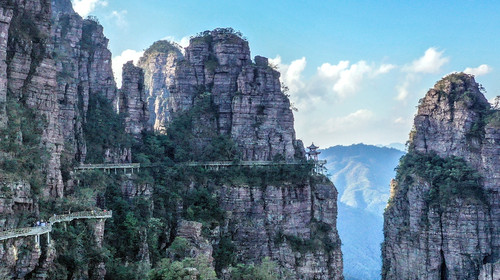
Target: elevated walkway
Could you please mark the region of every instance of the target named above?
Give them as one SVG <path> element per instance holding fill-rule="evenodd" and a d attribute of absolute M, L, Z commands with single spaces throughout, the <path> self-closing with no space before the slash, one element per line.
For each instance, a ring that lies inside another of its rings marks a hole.
<path fill-rule="evenodd" d="M 213 161 L 209 162 L 193 162 L 179 163 L 179 165 L 183 165 L 191 167 L 195 167 L 199 166 L 207 169 L 216 170 L 233 166 L 245 166 L 252 167 L 269 166 L 292 165 L 302 165 L 309 164 L 309 162 L 299 161 L 285 161 L 281 162 L 271 161 Z M 118 174 L 118 173 L 125 174 L 132 174 L 139 171 L 142 168 L 146 168 L 158 166 L 160 164 L 151 164 L 129 163 L 123 163 L 119 164 L 82 164 L 76 167 L 75 166 L 75 171 L 103 170 L 104 172 Z M 311 162 L 314 164 L 313 171 L 315 173 L 323 173 L 324 165 L 326 164 L 326 160 L 320 160 Z"/>
<path fill-rule="evenodd" d="M 109 164 L 81 164 L 73 169 L 78 172 L 79 171 L 98 170 L 102 170 L 105 172 L 109 173 L 114 172 L 114 174 L 118 174 L 118 172 L 125 174 L 133 174 L 135 170 L 137 173 L 141 167 L 141 163 L 111 163 Z"/>
<path fill-rule="evenodd" d="M 72 214 L 56 215 L 52 216 L 47 224 L 43 226 L 39 226 L 0 231 L 0 241 L 9 239 L 14 238 L 31 236 L 35 236 L 35 239 L 38 244 L 40 243 L 40 235 L 47 234 L 47 239 L 49 243 L 50 239 L 49 233 L 52 231 L 52 225 L 56 223 L 67 222 L 72 221 L 76 219 L 107 219 L 112 217 L 112 211 L 103 210 L 101 211 L 86 211 L 71 213 Z"/>

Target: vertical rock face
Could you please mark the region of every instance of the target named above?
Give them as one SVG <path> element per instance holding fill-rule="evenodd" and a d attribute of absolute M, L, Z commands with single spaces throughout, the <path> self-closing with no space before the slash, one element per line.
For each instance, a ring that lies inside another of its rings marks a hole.
<path fill-rule="evenodd" d="M 52 15 L 54 24 L 52 30 L 52 37 L 54 44 L 54 56 L 57 68 L 58 99 L 60 106 L 60 114 L 59 121 L 64 138 L 66 149 L 71 149 L 77 160 L 84 163 L 87 151 L 82 127 L 86 119 L 90 95 L 102 95 L 112 102 L 116 103 L 116 87 L 111 66 L 111 52 L 107 49 L 108 39 L 104 36 L 102 26 L 96 21 L 92 19 L 83 20 L 80 16 L 73 11 L 71 2 L 67 0 L 52 0 Z"/>
<path fill-rule="evenodd" d="M 339 239 L 336 227 L 337 211 L 337 193 L 334 185 L 327 181 L 320 183 L 312 183 L 301 186 L 269 186 L 265 188 L 233 187 L 224 187 L 221 191 L 221 205 L 229 214 L 226 230 L 231 237 L 237 249 L 237 260 L 247 263 L 252 261 L 257 263 L 265 257 L 269 257 L 278 263 L 281 269 L 286 270 L 291 274 L 291 279 L 343 279 L 342 272 L 342 256 Z M 323 244 L 317 246 L 304 244 L 319 244 Z"/>
<path fill-rule="evenodd" d="M 6 62 L 9 30 L 10 23 L 13 15 L 13 11 L 11 9 L 0 7 L 0 74 L 1 72 L 0 79 L 0 128 L 4 127 L 6 123 L 6 118 L 5 105 L 7 93 L 7 76 L 5 75 L 7 70 L 7 66 Z"/>
<path fill-rule="evenodd" d="M 144 70 L 145 76 L 145 85 L 148 102 L 149 116 L 149 126 L 154 128 L 155 131 L 166 133 L 166 123 L 170 120 L 169 107 L 170 92 L 169 89 L 174 84 L 175 70 L 177 63 L 182 57 L 179 47 L 167 41 L 158 41 L 145 51 L 144 55 L 139 62 L 139 66 Z"/>
<path fill-rule="evenodd" d="M 156 56 L 158 63 L 149 57 L 143 57 L 141 65 L 146 71 L 146 81 L 150 92 L 160 91 L 151 95 L 159 96 L 166 92 L 168 114 L 172 115 L 192 108 L 197 97 L 205 93 L 211 93 L 211 100 L 216 108 L 217 120 L 208 128 L 223 135 L 230 135 L 240 148 L 244 160 L 271 160 L 277 155 L 281 155 L 286 159 L 292 159 L 303 156 L 303 145 L 295 139 L 295 132 L 293 126 L 293 116 L 288 98 L 281 92 L 281 85 L 279 79 L 280 74 L 269 66 L 266 58 L 256 57 L 254 64 L 251 59 L 248 42 L 230 29 L 217 29 L 211 32 L 207 31 L 191 40 L 184 58 L 177 56 L 177 61 L 170 55 L 170 62 L 165 62 L 165 54 Z M 156 116 L 155 129 L 162 129 L 162 123 L 166 118 L 160 118 Z M 163 70 L 164 75 L 154 74 L 170 65 L 175 68 L 172 82 L 172 70 Z"/>
<path fill-rule="evenodd" d="M 6 70 L 0 63 L 0 67 L 5 69 L 1 76 L 7 78 L 7 92 L 13 99 L 17 99 L 19 103 L 38 112 L 45 121 L 42 137 L 42 143 L 48 153 L 49 157 L 45 166 L 47 187 L 43 190 L 46 196 L 62 197 L 63 193 L 63 184 L 60 169 L 60 157 L 63 143 L 58 123 L 59 109 L 56 93 L 56 69 L 52 54 L 52 47 L 50 43 L 51 15 L 50 1 L 43 0 L 35 1 L 9 1 L 9 3 L 2 2 L 2 11 L 4 15 L 3 30 L 7 25 L 7 19 L 12 15 L 8 30 L 8 39 L 6 47 L 7 54 L 6 61 Z M 5 48 L 5 40 L 1 46 Z M 2 38 L 6 38 L 4 33 Z"/>
<path fill-rule="evenodd" d="M 149 117 L 146 97 L 144 89 L 144 74 L 142 69 L 134 66 L 132 61 L 130 61 L 123 66 L 123 84 L 121 89 L 119 92 L 118 100 L 119 112 L 125 115 L 125 128 L 126 132 L 138 137 L 140 136 L 141 132 L 147 130 Z"/>
<path fill-rule="evenodd" d="M 462 192 L 454 193 L 439 203 L 433 202 L 433 196 L 442 194 L 446 191 L 443 187 L 444 182 L 435 180 L 447 170 L 438 171 L 437 177 L 431 179 L 420 175 L 425 170 L 419 170 L 395 181 L 391 186 L 394 190 L 390 203 L 386 209 L 384 231 L 385 239 L 382 250 L 383 258 L 383 279 L 498 279 L 500 272 L 500 148 L 500 115 L 498 111 L 491 109 L 472 76 L 464 74 L 451 74 L 436 84 L 421 101 L 414 123 L 415 127 L 410 136 L 410 154 L 436 155 L 448 161 L 457 161 L 455 157 L 462 158 L 471 170 L 476 170 L 482 178 L 466 188 Z M 453 174 L 461 177 L 456 181 L 455 186 L 465 180 L 468 174 Z M 426 168 L 433 168 L 433 163 Z"/>

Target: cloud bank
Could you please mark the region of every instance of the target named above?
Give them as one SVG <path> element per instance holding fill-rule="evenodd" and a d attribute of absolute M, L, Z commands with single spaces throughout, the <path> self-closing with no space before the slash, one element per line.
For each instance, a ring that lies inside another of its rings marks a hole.
<path fill-rule="evenodd" d="M 87 16 L 99 6 L 103 6 L 104 7 L 108 5 L 108 2 L 104 0 L 72 0 L 73 8 L 79 15 L 85 18 Z"/>
<path fill-rule="evenodd" d="M 124 51 L 119 55 L 112 58 L 112 67 L 115 79 L 116 82 L 118 87 L 120 88 L 122 84 L 122 71 L 123 65 L 129 61 L 133 61 L 135 65 L 136 64 L 137 64 L 139 60 L 142 56 L 144 52 L 142 51 L 137 51 L 129 49 L 128 49 Z"/>
<path fill-rule="evenodd" d="M 471 74 L 475 76 L 479 76 L 484 75 L 490 73 L 493 69 L 493 68 L 485 64 L 483 64 L 475 68 L 471 68 L 469 67 L 462 71 L 465 73 L 470 74 Z"/>

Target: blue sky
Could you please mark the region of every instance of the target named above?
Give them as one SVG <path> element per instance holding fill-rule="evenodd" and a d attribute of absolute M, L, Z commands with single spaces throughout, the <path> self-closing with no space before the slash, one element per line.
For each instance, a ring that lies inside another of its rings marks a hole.
<path fill-rule="evenodd" d="M 75 9 L 83 16 L 96 15 L 104 26 L 114 57 L 114 67 L 118 72 L 125 61 L 138 58 L 143 50 L 157 40 L 167 38 L 186 44 L 189 36 L 218 27 L 231 27 L 242 32 L 249 41 L 252 54 L 269 57 L 281 69 L 282 79 L 290 88 L 291 99 L 299 111 L 295 115 L 297 136 L 308 143 L 313 141 L 323 147 L 339 144 L 363 143 L 376 144 L 403 143 L 407 140 L 418 101 L 435 82 L 448 73 L 465 70 L 476 75 L 476 80 L 486 88 L 488 100 L 500 94 L 500 82 L 497 77 L 500 69 L 500 2 L 491 0 L 421 1 L 260 1 L 231 1 L 213 0 L 209 1 L 123 0 L 73 0 Z"/>

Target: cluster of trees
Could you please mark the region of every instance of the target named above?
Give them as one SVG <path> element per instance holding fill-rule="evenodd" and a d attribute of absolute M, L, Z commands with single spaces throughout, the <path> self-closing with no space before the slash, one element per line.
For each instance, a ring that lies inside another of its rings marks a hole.
<path fill-rule="evenodd" d="M 407 189 L 415 180 L 416 176 L 424 180 L 431 185 L 428 195 L 428 200 L 430 204 L 447 204 L 453 199 L 459 197 L 463 199 L 473 200 L 486 203 L 485 195 L 482 186 L 482 178 L 478 171 L 468 165 L 464 159 L 455 156 L 443 158 L 434 153 L 426 154 L 411 151 L 401 158 L 399 166 L 397 168 L 397 173 L 396 178 L 402 188 Z"/>

